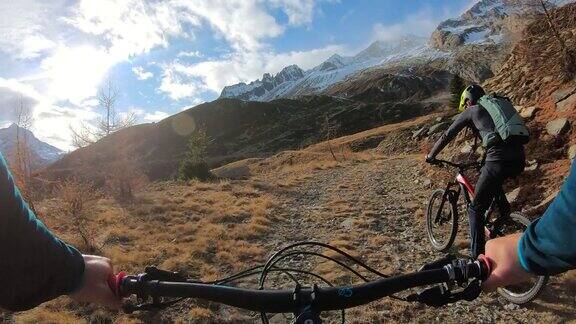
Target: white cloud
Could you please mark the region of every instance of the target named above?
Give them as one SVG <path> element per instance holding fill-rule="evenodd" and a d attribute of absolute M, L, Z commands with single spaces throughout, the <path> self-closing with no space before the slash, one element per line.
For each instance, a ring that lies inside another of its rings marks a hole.
<path fill-rule="evenodd" d="M 53 19 L 64 7 L 64 0 L 43 1 L 27 0 L 4 0 L 0 2 L 0 36 L 0 49 L 18 59 L 32 59 L 49 52 L 57 46 L 58 37 L 59 33 L 57 28 L 58 22 Z"/>
<path fill-rule="evenodd" d="M 174 99 L 179 99 L 198 96 L 202 92 L 208 90 L 218 94 L 226 86 L 241 82 L 248 82 L 259 78 L 265 73 L 277 73 L 287 65 L 296 64 L 304 69 L 309 69 L 319 64 L 335 53 L 343 51 L 343 46 L 337 45 L 331 45 L 323 48 L 306 51 L 295 51 L 283 53 L 265 52 L 258 52 L 236 53 L 220 59 L 191 64 L 186 64 L 177 60 L 171 64 L 164 66 L 164 74 L 160 90 L 167 93 Z"/>
<path fill-rule="evenodd" d="M 62 46 L 52 55 L 42 61 L 41 66 L 44 71 L 38 77 L 38 78 L 47 80 L 47 94 L 55 100 L 68 100 L 73 103 L 78 104 L 96 94 L 98 86 L 106 76 L 109 69 L 117 62 L 105 49 L 84 45 L 86 46 L 72 47 Z"/>
<path fill-rule="evenodd" d="M 232 45 L 237 50 L 259 50 L 262 46 L 261 40 L 268 38 L 276 37 L 283 33 L 284 28 L 277 23 L 274 17 L 265 10 L 260 0 L 198 0 L 194 1 L 182 0 L 174 0 L 177 5 L 191 14 L 199 17 L 210 24 L 210 26 Z"/>
<path fill-rule="evenodd" d="M 139 80 L 146 80 L 151 78 L 155 75 L 153 73 L 149 71 L 145 71 L 143 67 L 139 66 L 137 66 L 132 68 L 133 73 L 136 75 Z"/>
<path fill-rule="evenodd" d="M 51 100 L 39 93 L 32 87 L 13 79 L 0 78 L 0 113 L 0 122 L 5 124 L 14 121 L 13 108 L 21 102 L 33 109 L 33 115 L 34 121 L 32 129 L 37 137 L 50 143 L 64 150 L 68 150 L 72 149 L 70 142 L 71 134 L 70 129 L 70 125 L 77 127 L 82 123 L 92 121 L 98 116 L 92 107 L 66 107 L 53 104 Z"/>
<path fill-rule="evenodd" d="M 401 22 L 393 24 L 387 25 L 380 23 L 375 24 L 373 28 L 373 40 L 382 40 L 387 41 L 396 39 L 401 36 L 409 34 L 426 37 L 430 36 L 440 22 L 452 16 L 452 15 L 448 7 L 435 9 L 428 6 L 426 6 L 413 13 L 406 16 Z"/>
<path fill-rule="evenodd" d="M 164 66 L 159 90 L 168 94 L 172 99 L 196 104 L 201 102 L 199 95 L 207 91 L 218 93 L 223 86 L 260 77 L 263 72 L 276 72 L 287 64 L 295 63 L 305 68 L 317 63 L 334 52 L 334 48 L 276 54 L 266 41 L 282 34 L 286 28 L 275 19 L 273 10 L 282 10 L 288 18 L 288 25 L 308 25 L 313 19 L 318 0 L 170 0 L 163 1 L 147 0 L 60 0 L 43 1 L 30 0 L 1 0 L 0 5 L 0 50 L 8 55 L 4 62 L 26 60 L 27 74 L 19 76 L 18 80 L 0 78 L 0 88 L 6 88 L 35 100 L 34 114 L 39 117 L 36 124 L 38 135 L 61 147 L 69 146 L 69 125 L 95 120 L 97 108 L 96 94 L 98 87 L 112 68 L 120 63 L 129 61 L 158 47 L 168 47 L 173 38 L 185 38 L 192 42 L 198 29 L 208 26 L 214 31 L 215 37 L 225 41 L 232 50 L 231 54 L 192 65 L 185 65 L 178 61 Z M 136 66 L 133 71 L 141 80 L 153 77 L 152 73 Z M 181 52 L 178 56 L 202 58 L 202 52 Z M 156 111 L 141 118 L 152 120 L 163 115 Z"/>
<path fill-rule="evenodd" d="M 140 0 L 81 0 L 75 10 L 75 16 L 66 20 L 72 25 L 86 33 L 101 36 L 110 42 L 110 53 L 122 57 L 128 57 L 148 52 L 156 46 L 168 46 L 168 36 L 186 35 L 191 36 L 184 28 L 185 25 L 199 25 L 198 19 L 186 12 L 180 12 L 169 2 L 148 2 Z"/>
<path fill-rule="evenodd" d="M 270 0 L 271 4 L 276 7 L 282 8 L 288 17 L 290 25 L 299 25 L 308 24 L 312 22 L 314 12 L 315 0 Z"/>
<path fill-rule="evenodd" d="M 152 122 L 157 122 L 166 118 L 170 116 L 168 113 L 160 111 L 156 111 L 154 112 L 145 114 L 143 118 L 145 121 Z"/>
<path fill-rule="evenodd" d="M 188 57 L 199 58 L 203 57 L 203 54 L 201 52 L 197 51 L 184 51 L 177 54 L 177 57 Z"/>

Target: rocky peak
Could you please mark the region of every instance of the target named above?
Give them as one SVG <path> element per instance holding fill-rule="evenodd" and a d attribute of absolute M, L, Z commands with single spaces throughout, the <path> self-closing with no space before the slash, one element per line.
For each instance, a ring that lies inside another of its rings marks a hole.
<path fill-rule="evenodd" d="M 63 152 L 59 149 L 41 141 L 35 137 L 35 136 L 30 130 L 20 127 L 13 123 L 8 127 L 0 130 L 0 150 L 4 155 L 8 157 L 14 153 L 16 149 L 16 142 L 17 144 L 16 135 L 26 139 L 26 142 L 33 155 L 33 167 L 38 168 L 53 162 L 60 158 Z"/>
<path fill-rule="evenodd" d="M 304 77 L 304 72 L 301 68 L 296 65 L 291 65 L 287 67 L 286 67 L 280 72 L 276 75 L 274 79 L 275 79 L 276 83 L 283 83 L 283 82 L 296 80 L 301 78 Z"/>

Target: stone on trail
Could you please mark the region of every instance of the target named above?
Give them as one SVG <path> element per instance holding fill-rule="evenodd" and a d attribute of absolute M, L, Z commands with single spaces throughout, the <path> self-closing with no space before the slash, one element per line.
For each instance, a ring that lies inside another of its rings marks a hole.
<path fill-rule="evenodd" d="M 576 93 L 575 93 L 570 96 L 556 103 L 556 110 L 559 112 L 565 112 L 570 111 L 575 109 L 576 105 Z"/>
<path fill-rule="evenodd" d="M 430 188 L 431 184 L 431 180 L 429 179 L 425 179 L 427 180 L 424 180 L 422 185 L 423 185 L 424 188 Z"/>
<path fill-rule="evenodd" d="M 507 200 L 511 203 L 512 203 L 517 200 L 518 197 L 520 192 L 520 188 L 519 187 L 506 194 Z"/>
<path fill-rule="evenodd" d="M 555 102 L 557 103 L 565 99 L 571 95 L 572 94 L 576 93 L 576 85 L 570 87 L 557 90 L 551 94 Z"/>
<path fill-rule="evenodd" d="M 576 144 L 572 145 L 568 148 L 568 157 L 571 161 L 572 160 L 576 157 Z"/>
<path fill-rule="evenodd" d="M 570 128 L 570 124 L 566 118 L 561 118 L 553 120 L 547 123 L 546 127 L 547 133 L 553 136 L 558 136 L 563 134 Z"/>
<path fill-rule="evenodd" d="M 422 137 L 426 133 L 427 129 L 426 127 L 423 127 L 413 132 L 412 139 L 418 139 Z"/>
<path fill-rule="evenodd" d="M 441 122 L 430 127 L 427 134 L 430 135 L 446 130 L 450 125 L 450 123 L 445 122 Z"/>
<path fill-rule="evenodd" d="M 525 119 L 530 119 L 534 118 L 536 111 L 540 110 L 539 109 L 539 107 L 535 106 L 532 106 L 525 108 L 520 112 L 520 116 Z"/>
<path fill-rule="evenodd" d="M 537 161 L 535 160 L 530 160 L 529 162 L 528 160 L 527 167 L 524 169 L 527 171 L 533 171 L 537 169 L 539 165 Z"/>

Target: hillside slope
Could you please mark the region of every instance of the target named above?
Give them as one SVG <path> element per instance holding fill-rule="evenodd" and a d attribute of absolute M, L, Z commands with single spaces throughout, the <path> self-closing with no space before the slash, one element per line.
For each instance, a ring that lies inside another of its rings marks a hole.
<path fill-rule="evenodd" d="M 438 108 L 442 103 L 434 100 L 421 104 L 421 99 L 436 95 L 444 89 L 439 88 L 416 97 L 411 93 L 403 93 L 392 100 L 372 103 L 322 96 L 305 97 L 298 100 L 281 99 L 270 102 L 246 102 L 236 99 L 222 99 L 195 107 L 154 124 L 144 124 L 124 129 L 94 144 L 71 153 L 47 169 L 45 173 L 48 177 L 60 177 L 89 170 L 102 170 L 113 161 L 128 157 L 135 163 L 135 167 L 142 167 L 152 179 L 167 178 L 173 177 L 186 149 L 188 136 L 199 127 L 205 129 L 210 139 L 208 151 L 210 165 L 220 165 L 224 163 L 248 157 L 263 157 L 283 150 L 300 148 L 320 141 L 326 138 L 326 125 L 330 126 L 332 134 L 351 134 L 380 125 L 404 120 L 425 114 Z"/>

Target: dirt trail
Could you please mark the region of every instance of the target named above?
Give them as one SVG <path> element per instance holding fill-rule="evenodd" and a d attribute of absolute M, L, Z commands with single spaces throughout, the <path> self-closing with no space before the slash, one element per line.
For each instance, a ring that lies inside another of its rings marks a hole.
<path fill-rule="evenodd" d="M 377 268 L 388 274 L 404 273 L 417 270 L 419 266 L 442 256 L 430 247 L 425 233 L 423 208 L 432 189 L 423 187 L 425 179 L 419 154 L 394 157 L 378 157 L 339 167 L 315 171 L 302 182 L 287 192 L 276 195 L 282 203 L 278 211 L 285 220 L 276 223 L 265 247 L 273 251 L 289 243 L 304 240 L 313 240 L 331 243 L 345 248 Z M 349 311 L 349 322 L 383 321 L 456 322 L 489 322 L 498 321 L 531 322 L 564 322 L 574 318 L 573 311 L 576 305 L 573 295 L 575 281 L 566 277 L 552 280 L 540 300 L 524 307 L 513 305 L 499 298 L 497 294 L 488 294 L 471 303 L 460 303 L 438 310 L 388 299 Z M 455 252 L 466 247 L 467 222 L 462 222 L 462 216 Z M 303 262 L 307 266 L 314 266 L 314 260 Z"/>

